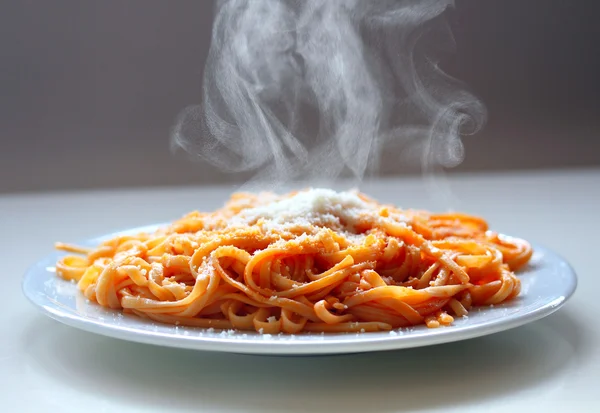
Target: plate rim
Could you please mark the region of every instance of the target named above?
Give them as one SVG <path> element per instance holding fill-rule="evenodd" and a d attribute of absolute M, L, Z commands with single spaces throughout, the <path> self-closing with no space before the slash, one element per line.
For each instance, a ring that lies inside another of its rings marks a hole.
<path fill-rule="evenodd" d="M 139 343 L 201 351 L 210 351 L 261 355 L 315 355 L 338 354 L 396 350 L 455 342 L 497 333 L 525 325 L 550 315 L 564 306 L 577 290 L 578 282 L 577 275 L 569 262 L 557 253 L 539 244 L 533 244 L 534 251 L 543 253 L 543 257 L 551 256 L 552 260 L 561 264 L 560 275 L 568 277 L 568 284 L 564 291 L 558 292 L 559 296 L 552 300 L 523 314 L 517 314 L 504 318 L 497 318 L 469 325 L 463 325 L 455 329 L 451 326 L 437 329 L 433 332 L 423 329 L 395 335 L 384 332 L 371 333 L 307 334 L 308 337 L 327 337 L 327 339 L 302 340 L 303 334 L 293 335 L 297 339 L 281 340 L 269 340 L 270 335 L 257 335 L 253 332 L 247 332 L 250 337 L 229 339 L 225 336 L 217 335 L 213 336 L 170 334 L 147 329 L 143 330 L 89 318 L 84 315 L 72 314 L 53 307 L 43 301 L 48 301 L 48 295 L 38 289 L 32 290 L 28 288 L 28 283 L 33 281 L 42 264 L 61 254 L 54 252 L 37 261 L 27 269 L 22 279 L 21 285 L 23 294 L 33 305 L 45 315 L 59 322 L 84 331 L 108 337 Z M 161 223 L 126 229 L 88 239 L 78 245 L 92 245 L 102 240 L 113 236 L 153 230 L 165 224 Z M 192 328 L 192 331 L 206 331 L 206 329 Z M 190 328 L 181 326 L 185 330 Z"/>

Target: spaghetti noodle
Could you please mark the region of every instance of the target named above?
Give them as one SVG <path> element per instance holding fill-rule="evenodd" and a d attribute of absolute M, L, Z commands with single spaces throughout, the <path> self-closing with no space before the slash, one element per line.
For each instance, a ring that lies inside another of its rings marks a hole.
<path fill-rule="evenodd" d="M 88 299 L 101 305 L 159 322 L 208 328 L 252 330 L 267 334 L 311 332 L 354 332 L 377 331 L 422 324 L 432 327 L 451 324 L 455 317 L 465 316 L 472 307 L 502 303 L 518 296 L 521 284 L 514 272 L 526 264 L 532 255 L 532 248 L 526 241 L 492 233 L 483 219 L 458 213 L 437 214 L 380 204 L 360 193 L 312 189 L 282 196 L 270 194 L 234 194 L 224 207 L 212 213 L 193 212 L 154 233 L 117 236 L 90 250 L 59 243 L 56 248 L 79 254 L 62 257 L 57 264 L 57 274 L 65 279 L 76 281 L 79 289 Z"/>

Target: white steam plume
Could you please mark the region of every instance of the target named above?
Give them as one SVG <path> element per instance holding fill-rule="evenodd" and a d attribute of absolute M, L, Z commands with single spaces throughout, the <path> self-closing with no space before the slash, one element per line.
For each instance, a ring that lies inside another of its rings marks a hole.
<path fill-rule="evenodd" d="M 459 84 L 439 69 L 437 57 L 445 49 L 452 50 L 453 38 L 442 14 L 454 2 L 449 0 L 391 0 L 383 1 L 335 0 L 227 0 L 217 2 L 211 45 L 204 76 L 202 104 L 185 109 L 174 126 L 172 144 L 200 157 L 221 170 L 229 172 L 256 171 L 258 180 L 272 184 L 298 179 L 313 181 L 334 178 L 348 170 L 359 180 L 368 171 L 376 171 L 382 148 L 391 141 L 403 147 L 397 162 L 409 162 L 410 158 L 419 160 L 424 172 L 429 174 L 441 167 L 457 166 L 464 157 L 460 133 L 466 123 L 470 133 L 478 130 L 485 118 L 485 109 L 473 96 L 461 89 Z"/>

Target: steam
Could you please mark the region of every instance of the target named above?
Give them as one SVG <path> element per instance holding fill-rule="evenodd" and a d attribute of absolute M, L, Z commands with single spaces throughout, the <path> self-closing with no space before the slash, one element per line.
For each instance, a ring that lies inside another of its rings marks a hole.
<path fill-rule="evenodd" d="M 473 133 L 480 128 L 485 118 L 485 108 L 456 81 L 442 72 L 438 65 L 440 55 L 453 49 L 453 39 L 443 15 L 453 0 L 389 0 L 385 1 L 335 0 L 226 0 L 217 3 L 211 44 L 204 76 L 202 105 L 188 107 L 181 113 L 172 133 L 172 144 L 198 156 L 224 172 L 256 171 L 256 180 L 272 184 L 301 179 L 312 181 L 334 178 L 348 172 L 358 179 L 377 170 L 382 151 L 389 144 L 401 147 L 398 163 L 418 159 L 424 172 L 430 175 L 440 168 L 455 167 L 465 158 L 460 133 Z"/>

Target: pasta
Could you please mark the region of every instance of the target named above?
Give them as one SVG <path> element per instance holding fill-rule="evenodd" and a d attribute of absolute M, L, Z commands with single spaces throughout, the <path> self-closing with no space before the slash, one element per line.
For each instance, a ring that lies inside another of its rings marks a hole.
<path fill-rule="evenodd" d="M 459 213 L 436 214 L 418 210 L 406 210 L 379 203 L 358 192 L 337 192 L 326 189 L 309 189 L 284 195 L 236 193 L 221 209 L 211 213 L 193 212 L 154 233 L 117 236 L 89 249 L 58 243 L 56 248 L 76 253 L 62 258 L 56 264 L 58 276 L 77 283 L 78 288 L 88 299 L 101 305 L 162 323 L 220 329 L 253 330 L 266 334 L 313 332 L 360 332 L 381 331 L 422 324 L 432 328 L 452 324 L 455 318 L 466 316 L 472 307 L 498 304 L 514 298 L 520 293 L 520 281 L 514 273 L 529 261 L 533 250 L 526 241 L 491 232 L 483 219 Z"/>

